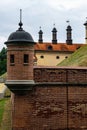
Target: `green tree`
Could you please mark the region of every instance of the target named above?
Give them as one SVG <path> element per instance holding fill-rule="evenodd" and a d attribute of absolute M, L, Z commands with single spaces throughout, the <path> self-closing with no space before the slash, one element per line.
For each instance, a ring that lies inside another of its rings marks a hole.
<path fill-rule="evenodd" d="M 4 47 L 3 47 L 0 53 L 0 75 L 4 74 L 7 70 L 6 63 L 7 65 L 7 49 Z"/>

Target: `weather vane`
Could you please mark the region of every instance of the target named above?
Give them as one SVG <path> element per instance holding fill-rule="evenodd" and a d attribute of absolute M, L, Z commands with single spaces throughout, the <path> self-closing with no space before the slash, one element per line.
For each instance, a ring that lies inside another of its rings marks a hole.
<path fill-rule="evenodd" d="M 20 20 L 19 24 L 20 28 L 18 29 L 22 30 L 22 24 L 23 26 L 22 19 L 22 9 L 20 9 Z"/>
<path fill-rule="evenodd" d="M 66 21 L 69 25 L 70 21 L 69 20 Z"/>
<path fill-rule="evenodd" d="M 22 9 L 20 9 L 20 22 L 22 22 Z"/>
<path fill-rule="evenodd" d="M 41 31 L 41 27 L 40 25 L 40 29 Z"/>
<path fill-rule="evenodd" d="M 55 28 L 55 23 L 53 25 Z"/>

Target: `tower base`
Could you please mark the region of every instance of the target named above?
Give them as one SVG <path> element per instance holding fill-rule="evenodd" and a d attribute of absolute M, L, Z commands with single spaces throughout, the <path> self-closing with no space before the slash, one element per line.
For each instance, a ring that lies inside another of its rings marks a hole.
<path fill-rule="evenodd" d="M 23 95 L 27 93 L 27 91 L 31 91 L 32 90 L 34 85 L 35 85 L 34 80 L 7 80 L 5 83 L 5 85 L 9 88 L 11 92 L 18 94 Z"/>

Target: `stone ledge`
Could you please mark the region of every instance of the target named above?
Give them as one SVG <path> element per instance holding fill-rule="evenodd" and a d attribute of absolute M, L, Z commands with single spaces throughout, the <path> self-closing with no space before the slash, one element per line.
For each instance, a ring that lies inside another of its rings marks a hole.
<path fill-rule="evenodd" d="M 34 80 L 7 80 L 5 83 L 5 85 L 9 88 L 11 92 L 19 94 L 21 94 L 21 95 L 26 93 L 27 91 L 31 91 L 32 90 L 34 85 L 35 85 Z"/>
<path fill-rule="evenodd" d="M 43 85 L 47 86 L 46 85 L 54 86 L 59 85 L 64 86 L 68 85 L 69 87 L 69 85 L 74 86 L 87 86 L 87 83 L 82 83 L 76 82 L 78 83 L 66 82 L 36 82 L 35 85 L 39 85 L 39 86 Z"/>

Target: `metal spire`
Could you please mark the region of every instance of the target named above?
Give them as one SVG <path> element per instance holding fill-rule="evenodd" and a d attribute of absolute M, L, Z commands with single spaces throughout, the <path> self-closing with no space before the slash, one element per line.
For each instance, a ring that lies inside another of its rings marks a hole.
<path fill-rule="evenodd" d="M 40 29 L 41 31 L 41 26 L 39 27 Z"/>
<path fill-rule="evenodd" d="M 55 28 L 55 23 L 53 25 Z"/>
<path fill-rule="evenodd" d="M 65 21 L 68 23 L 69 26 L 70 22 L 69 20 Z"/>
<path fill-rule="evenodd" d="M 20 25 L 19 30 L 23 30 L 22 27 L 23 26 L 22 19 L 22 9 L 20 9 L 20 18 L 19 27 Z"/>

